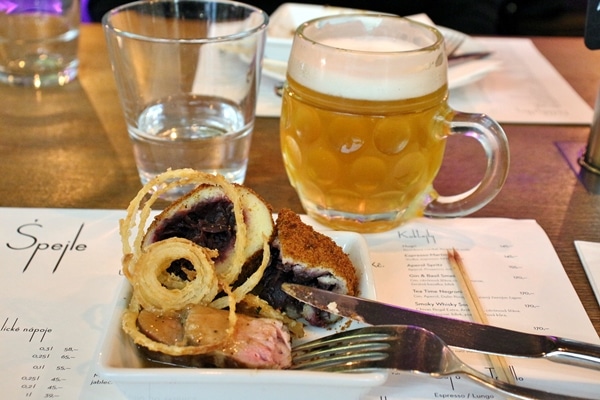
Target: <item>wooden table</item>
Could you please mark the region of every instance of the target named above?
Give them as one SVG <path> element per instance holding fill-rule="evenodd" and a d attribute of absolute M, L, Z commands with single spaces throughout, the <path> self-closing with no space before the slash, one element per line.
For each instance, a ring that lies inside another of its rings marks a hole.
<path fill-rule="evenodd" d="M 0 207 L 43 207 L 124 209 L 139 189 L 140 185 L 107 54 L 105 42 L 100 25 L 92 24 L 82 26 L 80 50 L 81 65 L 79 79 L 63 88 L 38 90 L 0 86 Z M 577 126 L 504 125 L 511 145 L 511 169 L 504 189 L 494 201 L 474 215 L 480 217 L 505 217 L 537 220 L 548 234 L 596 329 L 600 333 L 600 311 L 573 245 L 574 240 L 600 241 L 600 195 L 591 195 L 580 182 L 559 150 L 561 144 L 584 147 L 589 133 L 589 127 Z M 285 174 L 279 150 L 278 119 L 261 117 L 257 121 L 246 183 L 272 204 L 275 211 L 284 206 L 302 213 L 302 208 Z M 586 49 L 581 38 L 553 38 L 533 38 L 540 50 L 590 105 L 594 105 L 600 81 L 600 53 Z M 478 145 L 451 139 L 448 144 L 447 161 L 436 185 L 445 193 L 461 189 L 457 181 L 466 182 L 475 179 L 465 168 L 458 168 L 461 162 L 471 162 L 472 152 L 478 152 Z"/>

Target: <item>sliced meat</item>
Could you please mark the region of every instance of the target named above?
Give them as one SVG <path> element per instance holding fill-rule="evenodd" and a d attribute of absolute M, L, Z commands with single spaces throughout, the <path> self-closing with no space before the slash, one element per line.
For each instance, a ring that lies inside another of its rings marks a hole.
<path fill-rule="evenodd" d="M 281 322 L 267 318 L 255 318 L 240 314 L 237 315 L 237 321 L 232 338 L 227 335 L 229 312 L 204 306 L 192 306 L 175 316 L 171 315 L 167 318 L 145 311 L 141 312 L 137 322 L 141 332 L 155 340 L 165 344 L 181 346 L 195 346 L 204 348 L 215 346 L 213 350 L 206 353 L 181 356 L 174 356 L 142 349 L 150 359 L 165 363 L 195 367 L 221 367 L 269 369 L 279 369 L 288 368 L 291 364 L 291 341 L 289 333 Z M 175 326 L 174 321 L 178 322 L 179 326 Z"/>
<path fill-rule="evenodd" d="M 155 341 L 171 345 L 179 345 L 183 343 L 184 339 L 184 330 L 181 321 L 181 316 L 178 314 L 161 315 L 143 310 L 139 313 L 137 323 L 141 330 L 146 336 Z"/>

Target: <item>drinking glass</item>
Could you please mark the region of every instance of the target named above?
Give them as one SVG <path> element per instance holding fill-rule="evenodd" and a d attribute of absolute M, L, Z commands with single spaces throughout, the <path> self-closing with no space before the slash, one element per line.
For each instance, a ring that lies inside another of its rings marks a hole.
<path fill-rule="evenodd" d="M 234 183 L 244 183 L 255 116 L 255 111 L 268 16 L 258 8 L 238 2 L 227 1 L 179 0 L 135 1 L 113 9 L 102 18 L 111 60 L 140 178 L 143 184 L 168 169 L 190 168 L 224 176 Z M 165 194 L 165 198 L 172 199 L 183 195 L 190 188 L 180 188 Z"/>
<path fill-rule="evenodd" d="M 79 61 L 77 56 L 80 20 L 79 0 L 0 0 L 0 82 L 17 86 L 29 86 L 37 88 L 51 86 L 63 86 L 77 77 Z"/>
<path fill-rule="evenodd" d="M 496 196 L 505 181 L 509 164 L 509 150 L 506 136 L 499 124 L 485 115 L 456 112 L 448 106 L 447 61 L 442 34 L 435 28 L 403 18 L 389 15 L 351 14 L 326 17 L 306 22 L 299 27 L 295 35 L 288 64 L 286 83 L 284 87 L 280 132 L 281 147 L 286 171 L 308 215 L 331 228 L 368 232 L 388 230 L 416 216 L 455 217 L 467 215 L 481 208 Z M 442 163 L 447 138 L 451 135 L 466 135 L 476 138 L 484 149 L 488 163 L 483 178 L 475 187 L 459 195 L 448 197 L 438 195 L 432 185 Z"/>

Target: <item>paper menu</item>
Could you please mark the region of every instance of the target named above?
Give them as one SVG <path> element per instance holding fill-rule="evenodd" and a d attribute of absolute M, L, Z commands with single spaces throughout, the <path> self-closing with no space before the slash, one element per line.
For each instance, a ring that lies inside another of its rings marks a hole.
<path fill-rule="evenodd" d="M 95 376 L 92 368 L 100 338 L 112 314 L 112 305 L 123 277 L 119 275 L 121 255 L 117 221 L 126 214 L 118 211 L 22 209 L 0 209 L 0 258 L 2 266 L 0 270 L 0 369 L 2 376 L 0 386 L 3 397 L 13 399 L 70 399 L 119 398 L 116 390 L 99 376 Z M 110 395 L 104 397 L 105 389 Z"/>
<path fill-rule="evenodd" d="M 592 118 L 593 110 L 578 94 L 539 51 L 531 40 L 519 38 L 491 38 L 480 37 L 476 38 L 483 48 L 493 52 L 489 59 L 499 61 L 502 65 L 496 70 L 491 72 L 479 81 L 456 88 L 450 92 L 449 103 L 455 110 L 476 113 L 484 113 L 502 123 L 545 124 L 579 124 L 590 125 Z"/>
<path fill-rule="evenodd" d="M 598 302 L 600 305 L 600 243 L 583 241 L 575 241 L 575 245 L 587 276 L 589 280 Z"/>
<path fill-rule="evenodd" d="M 104 210 L 15 209 L 0 208 L 0 260 L 0 305 L 0 394 L 9 399 L 123 399 L 118 389 L 98 375 L 95 362 L 102 334 L 113 311 L 113 304 L 123 277 L 119 274 L 121 249 L 117 225 L 124 212 Z M 453 246 L 463 255 L 466 266 L 484 265 L 501 266 L 505 255 L 515 255 L 520 259 L 509 265 L 523 266 L 521 274 L 530 280 L 522 285 L 533 293 L 531 301 L 514 301 L 511 307 L 525 309 L 491 321 L 508 327 L 529 328 L 539 326 L 548 328 L 547 333 L 560 334 L 583 340 L 599 342 L 592 327 L 543 231 L 535 222 L 498 219 L 462 219 L 458 220 L 420 220 L 388 233 L 367 236 L 379 299 L 413 307 L 416 303 L 461 302 L 450 281 L 427 281 L 417 277 L 406 277 L 408 260 L 419 264 L 425 258 L 442 269 L 425 272 L 446 279 L 441 248 Z M 542 360 L 519 360 L 514 372 L 528 385 L 550 389 L 577 390 L 576 394 L 594 398 L 600 391 L 600 373 L 558 365 Z M 433 399 L 445 395 L 472 393 L 497 399 L 498 395 L 459 378 L 430 379 L 399 375 L 394 383 L 365 398 L 380 400 L 411 398 Z M 420 298 L 412 291 L 412 287 L 445 287 L 447 282 L 451 297 Z M 553 280 L 550 286 L 535 283 L 540 272 Z M 481 360 L 468 354 L 470 362 L 485 371 L 487 367 Z M 504 277 L 503 268 L 496 268 L 498 273 L 493 276 L 494 284 Z M 486 285 L 487 274 L 481 272 L 477 286 Z M 466 307 L 458 305 L 456 312 L 467 318 Z M 551 290 L 561 293 L 560 300 L 549 299 Z M 538 304 L 539 308 L 528 310 L 526 304 Z M 522 289 L 516 285 L 510 291 Z M 490 264 L 479 264 L 481 259 Z"/>
<path fill-rule="evenodd" d="M 378 300 L 389 303 L 456 318 L 471 320 L 469 310 L 447 259 L 447 250 L 454 248 L 459 252 L 491 324 L 530 333 L 561 336 L 596 343 L 600 341 L 545 232 L 535 221 L 491 218 L 468 219 L 418 219 L 387 233 L 365 235 L 369 248 Z M 545 360 L 532 360 L 509 358 L 510 371 L 518 382 L 531 387 L 597 399 L 600 392 L 600 372 L 571 367 Z M 436 381 L 426 381 L 417 385 L 414 377 L 403 374 L 391 385 L 366 398 L 375 400 L 459 398 L 477 397 L 502 398 L 490 391 L 480 388 L 464 378 L 452 377 Z M 481 371 L 496 376 L 486 357 L 457 349 L 460 358 Z"/>
<path fill-rule="evenodd" d="M 482 304 L 492 324 L 532 333 L 543 334 L 550 332 L 556 335 L 588 341 L 600 341 L 589 320 L 584 326 L 576 322 L 587 320 L 586 315 L 572 286 L 563 284 L 569 279 L 554 251 L 536 251 L 536 249 L 552 249 L 551 243 L 538 224 L 531 220 L 487 219 L 470 219 L 468 224 L 449 223 L 445 220 L 424 220 L 416 221 L 383 236 L 371 235 L 368 239 L 374 271 L 378 299 L 412 308 L 459 318 L 468 319 L 470 314 L 447 260 L 447 249 L 455 248 L 460 254 Z M 571 305 L 568 313 L 556 312 L 563 309 L 565 301 Z M 380 282 L 394 282 L 394 284 L 380 284 Z"/>

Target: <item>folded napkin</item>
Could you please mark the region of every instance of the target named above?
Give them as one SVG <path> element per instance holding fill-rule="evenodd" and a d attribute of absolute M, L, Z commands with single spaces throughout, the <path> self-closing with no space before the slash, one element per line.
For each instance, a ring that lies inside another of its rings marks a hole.
<path fill-rule="evenodd" d="M 598 302 L 600 305 L 600 243 L 581 241 L 575 241 L 575 246 L 589 281 Z"/>

